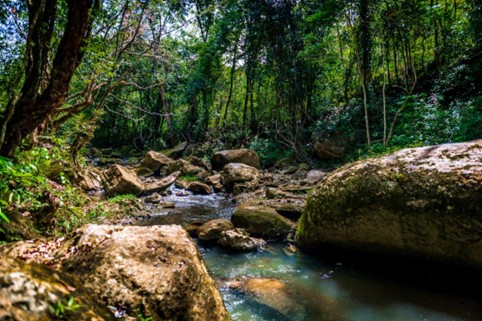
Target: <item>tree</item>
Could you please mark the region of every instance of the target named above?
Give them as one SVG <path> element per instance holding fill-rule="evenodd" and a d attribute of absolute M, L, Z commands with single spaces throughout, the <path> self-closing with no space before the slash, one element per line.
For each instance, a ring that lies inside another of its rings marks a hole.
<path fill-rule="evenodd" d="M 66 14 L 57 0 L 36 0 L 28 2 L 28 32 L 23 65 L 19 73 L 23 78 L 20 90 L 14 89 L 14 93 L 8 103 L 2 116 L 0 130 L 0 154 L 12 157 L 15 149 L 22 141 L 51 119 L 62 106 L 68 94 L 69 84 L 76 69 L 82 60 L 85 46 L 92 29 L 95 15 L 90 9 L 100 7 L 100 0 L 66 0 L 67 10 Z M 63 26 L 63 34 L 57 47 L 54 33 L 59 26 Z M 61 23 L 63 18 L 67 18 L 65 24 Z"/>

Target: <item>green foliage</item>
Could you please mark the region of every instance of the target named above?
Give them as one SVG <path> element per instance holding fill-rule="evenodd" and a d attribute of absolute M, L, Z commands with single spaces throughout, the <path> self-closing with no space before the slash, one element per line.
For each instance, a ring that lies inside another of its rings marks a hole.
<path fill-rule="evenodd" d="M 256 135 L 250 142 L 249 148 L 256 151 L 260 158 L 263 167 L 269 167 L 274 165 L 278 161 L 282 159 L 293 155 L 291 150 L 283 149 L 278 143 L 271 139 L 264 138 L 260 138 Z"/>
<path fill-rule="evenodd" d="M 179 180 L 192 181 L 196 181 L 200 180 L 195 176 L 189 175 L 184 175 L 179 177 Z"/>
<path fill-rule="evenodd" d="M 82 306 L 81 304 L 76 303 L 76 301 L 74 297 L 69 297 L 69 298 L 65 300 L 61 300 L 57 301 L 54 305 L 50 307 L 50 311 L 56 320 L 68 320 L 71 315 L 76 313 Z"/>
<path fill-rule="evenodd" d="M 127 200 L 130 200 L 137 199 L 139 198 L 135 195 L 131 194 L 125 194 L 121 195 L 117 195 L 113 197 L 108 199 L 109 202 L 114 203 L 118 203 L 123 202 Z"/>

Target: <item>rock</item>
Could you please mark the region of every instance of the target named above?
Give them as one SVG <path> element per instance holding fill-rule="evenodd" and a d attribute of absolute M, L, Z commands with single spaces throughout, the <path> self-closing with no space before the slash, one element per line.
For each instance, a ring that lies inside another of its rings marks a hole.
<path fill-rule="evenodd" d="M 296 166 L 296 160 L 293 156 L 289 156 L 282 159 L 278 160 L 274 166 L 275 169 L 277 169 L 281 170 L 292 166 Z"/>
<path fill-rule="evenodd" d="M 246 278 L 239 281 L 234 281 L 228 282 L 228 286 L 247 295 L 256 302 L 267 306 L 276 311 L 289 320 L 327 320 L 336 321 L 347 320 L 337 301 L 330 297 L 318 294 L 314 295 L 312 289 L 308 287 L 304 287 L 293 284 L 274 278 Z"/>
<path fill-rule="evenodd" d="M 234 226 L 238 228 L 242 228 L 252 235 L 261 237 L 274 238 L 284 238 L 292 229 L 294 224 L 286 218 L 279 214 L 272 208 L 260 205 L 243 204 L 236 207 L 232 215 L 231 220 Z"/>
<path fill-rule="evenodd" d="M 262 239 L 250 237 L 248 233 L 242 229 L 236 228 L 238 229 L 233 229 L 222 232 L 219 237 L 218 244 L 228 249 L 238 251 L 247 251 L 262 250 L 266 247 L 266 242 Z"/>
<path fill-rule="evenodd" d="M 170 164 L 175 161 L 161 153 L 153 151 L 149 151 L 142 160 L 141 162 L 141 166 L 148 168 L 154 171 L 157 171 L 166 166 Z"/>
<path fill-rule="evenodd" d="M 205 221 L 193 221 L 195 222 L 190 222 L 190 223 L 183 226 L 184 229 L 188 232 L 191 237 L 197 237 L 198 235 L 198 231 L 199 227 L 205 223 Z"/>
<path fill-rule="evenodd" d="M 221 219 L 217 219 L 211 220 L 201 225 L 198 229 L 198 236 L 200 240 L 207 241 L 217 241 L 219 238 L 221 233 L 224 231 L 230 230 L 234 228 L 233 224 L 228 219 L 219 218 Z"/>
<path fill-rule="evenodd" d="M 260 167 L 260 160 L 258 155 L 255 151 L 247 149 L 237 149 L 233 150 L 226 150 L 220 151 L 214 154 L 211 159 L 211 165 L 214 170 L 220 170 L 224 168 L 224 166 L 230 163 L 241 163 L 259 169 Z"/>
<path fill-rule="evenodd" d="M 183 179 L 178 179 L 175 181 L 175 185 L 177 188 L 184 189 L 188 189 L 189 185 L 191 182 L 187 180 Z"/>
<path fill-rule="evenodd" d="M 188 162 L 195 166 L 200 167 L 208 171 L 212 169 L 211 168 L 210 164 L 203 159 L 195 156 L 191 156 L 187 158 L 187 160 Z"/>
<path fill-rule="evenodd" d="M 106 307 L 102 307 L 98 302 L 87 293 L 83 286 L 72 277 L 37 263 L 27 263 L 18 259 L 3 257 L 0 261 L 0 320 L 23 321 L 58 320 L 76 320 L 80 321 L 87 320 L 95 321 L 110 320 L 116 320 Z M 70 299 L 76 309 L 65 309 L 62 313 L 59 307 L 67 307 Z"/>
<path fill-rule="evenodd" d="M 192 181 L 194 182 L 190 182 L 187 188 L 187 189 L 191 191 L 195 194 L 209 195 L 212 194 L 212 191 L 209 185 L 196 181 Z"/>
<path fill-rule="evenodd" d="M 216 174 L 211 176 L 210 176 L 205 179 L 205 182 L 213 187 L 215 191 L 220 191 L 223 189 L 223 185 L 221 181 L 222 179 L 221 175 L 220 174 Z"/>
<path fill-rule="evenodd" d="M 81 170 L 77 175 L 75 180 L 76 184 L 80 187 L 85 191 L 99 191 L 103 189 L 103 181 L 105 180 L 104 175 L 100 170 L 94 167 L 89 166 Z"/>
<path fill-rule="evenodd" d="M 297 195 L 293 193 L 279 189 L 271 188 L 267 188 L 266 191 L 266 198 L 269 199 L 277 199 L 296 198 L 302 198 L 305 196 L 301 195 Z"/>
<path fill-rule="evenodd" d="M 40 260 L 51 266 L 56 266 L 66 273 L 73 275 L 106 306 L 124 306 L 128 315 L 135 316 L 138 310 L 156 320 L 190 320 L 194 321 L 215 320 L 230 320 L 229 316 L 214 282 L 207 272 L 206 267 L 195 244 L 181 227 L 176 225 L 148 226 L 87 225 L 77 230 L 67 240 L 57 239 L 50 241 L 19 242 L 3 249 L 1 253 L 28 259 L 29 261 Z"/>
<path fill-rule="evenodd" d="M 255 168 L 244 164 L 238 163 L 228 163 L 224 168 L 222 172 L 222 178 L 225 186 L 228 190 L 232 190 L 235 183 L 249 182 L 257 179 L 259 175 L 259 171 Z"/>
<path fill-rule="evenodd" d="M 156 204 L 161 202 L 162 201 L 162 197 L 161 195 L 157 193 L 152 193 L 154 194 L 149 195 L 144 198 L 144 202 L 147 203 L 154 203 Z"/>
<path fill-rule="evenodd" d="M 183 142 L 170 149 L 164 150 L 161 152 L 165 155 L 171 158 L 176 158 L 181 157 L 183 153 L 186 149 L 188 147 L 188 143 L 187 142 Z"/>
<path fill-rule="evenodd" d="M 164 208 L 175 208 L 175 203 L 173 202 L 161 202 L 157 204 L 159 206 L 157 207 Z"/>
<path fill-rule="evenodd" d="M 317 183 L 325 176 L 326 176 L 326 173 L 320 170 L 310 170 L 306 175 L 306 176 L 303 181 L 308 184 L 313 185 Z"/>
<path fill-rule="evenodd" d="M 153 176 L 155 173 L 155 171 L 150 168 L 145 167 L 141 166 L 136 168 L 135 169 L 136 174 L 140 177 L 146 177 Z"/>
<path fill-rule="evenodd" d="M 346 135 L 346 134 L 339 132 L 333 133 L 320 133 L 322 136 L 318 137 L 314 143 L 314 149 L 316 154 L 319 158 L 323 160 L 330 159 L 340 159 L 344 157 L 349 149 L 350 149 L 353 142 L 353 138 Z"/>
<path fill-rule="evenodd" d="M 321 180 L 309 198 L 300 221 L 296 238 L 300 245 L 314 249 L 331 247 L 370 252 L 377 254 L 399 255 L 451 263 L 463 266 L 482 268 L 482 206 L 482 139 L 468 143 L 450 144 L 402 150 L 383 157 L 360 161 L 345 166 L 331 173 Z"/>
<path fill-rule="evenodd" d="M 233 194 L 236 195 L 243 193 L 246 193 L 254 191 L 258 188 L 260 184 L 259 183 L 257 179 L 247 182 L 238 183 L 234 183 L 232 190 Z"/>
<path fill-rule="evenodd" d="M 105 193 L 107 197 L 110 197 L 116 195 L 128 194 L 139 195 L 141 194 L 144 188 L 142 183 L 134 172 L 118 164 L 113 164 L 105 173 L 106 178 L 105 185 Z"/>
<path fill-rule="evenodd" d="M 144 192 L 148 194 L 150 193 L 157 192 L 167 189 L 169 186 L 173 184 L 180 175 L 181 174 L 178 170 L 178 172 L 175 172 L 168 176 L 163 178 L 164 179 L 157 180 L 153 182 L 146 184 L 144 188 Z"/>
<path fill-rule="evenodd" d="M 171 163 L 167 166 L 167 173 L 172 173 L 176 171 L 180 171 L 184 176 L 194 176 L 200 173 L 205 171 L 203 168 L 195 166 L 183 159 L 179 159 Z"/>

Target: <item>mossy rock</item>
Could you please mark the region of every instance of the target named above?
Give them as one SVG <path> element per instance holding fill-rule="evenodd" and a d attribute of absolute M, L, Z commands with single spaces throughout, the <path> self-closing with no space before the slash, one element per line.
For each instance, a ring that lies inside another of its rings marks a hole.
<path fill-rule="evenodd" d="M 356 162 L 345 166 L 331 173 L 321 180 L 309 198 L 298 226 L 296 238 L 300 245 L 317 250 L 325 248 L 340 248 L 379 254 L 398 255 L 445 262 L 458 265 L 482 268 L 482 242 L 479 237 L 482 233 L 482 140 L 468 143 L 450 144 L 402 150 L 387 156 Z"/>
<path fill-rule="evenodd" d="M 237 228 L 242 228 L 252 235 L 257 237 L 274 238 L 285 238 L 293 228 L 294 224 L 289 220 L 279 214 L 272 208 L 260 205 L 248 204 L 242 204 L 235 209 L 231 218 L 233 225 Z"/>

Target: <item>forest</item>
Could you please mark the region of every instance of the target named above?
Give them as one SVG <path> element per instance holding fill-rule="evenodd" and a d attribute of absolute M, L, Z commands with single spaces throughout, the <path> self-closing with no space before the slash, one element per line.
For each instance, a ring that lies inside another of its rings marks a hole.
<path fill-rule="evenodd" d="M 273 165 L 277 159 L 293 154 L 299 161 L 311 163 L 318 161 L 313 146 L 318 140 L 347 150 L 338 156 L 355 159 L 362 154 L 409 146 L 472 140 L 481 136 L 481 88 L 480 65 L 481 10 L 478 1 L 446 0 L 408 1 L 372 0 L 347 1 L 85 1 L 78 3 L 51 1 L 30 6 L 26 2 L 2 0 L 0 52 L 1 66 L 0 78 L 2 123 L 1 154 L 11 157 L 17 147 L 29 145 L 38 139 L 61 138 L 75 156 L 84 145 L 131 150 L 165 149 L 184 141 L 199 145 L 204 152 L 242 146 L 253 148 L 262 154 L 267 165 Z"/>

